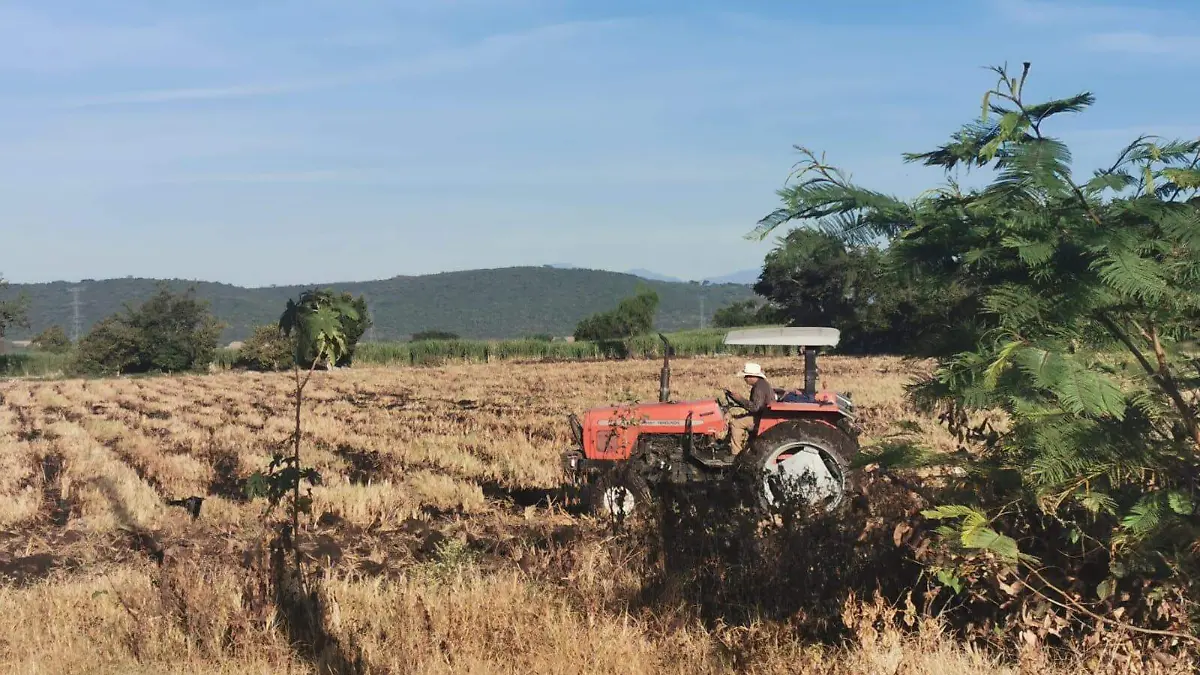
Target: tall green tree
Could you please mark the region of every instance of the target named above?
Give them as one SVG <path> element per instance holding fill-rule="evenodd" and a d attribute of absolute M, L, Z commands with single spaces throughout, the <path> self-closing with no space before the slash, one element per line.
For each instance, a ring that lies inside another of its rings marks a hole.
<path fill-rule="evenodd" d="M 835 327 L 843 334 L 842 347 L 857 351 L 873 342 L 870 338 L 886 330 L 888 281 L 884 272 L 880 252 L 875 247 L 850 245 L 834 235 L 809 229 L 799 228 L 788 233 L 766 257 L 762 274 L 754 287 L 755 292 L 768 299 L 789 325 Z"/>
<path fill-rule="evenodd" d="M 772 323 L 777 320 L 778 314 L 773 307 L 755 299 L 751 299 L 732 303 L 714 312 L 712 322 L 715 327 L 724 328 L 730 328 L 768 324 Z"/>
<path fill-rule="evenodd" d="M 619 301 L 617 308 L 590 316 L 579 322 L 574 333 L 575 339 L 597 341 L 618 340 L 648 333 L 652 328 L 655 314 L 659 304 L 659 297 L 653 289 L 642 285 L 633 296 Z"/>
<path fill-rule="evenodd" d="M 762 220 L 753 236 L 761 236 L 788 221 L 808 221 L 848 241 L 885 240 L 892 263 L 946 298 L 949 327 L 960 339 L 941 342 L 936 374 L 911 389 L 914 402 L 944 413 L 961 431 L 970 413 L 999 409 L 1009 419 L 1006 430 L 975 434 L 980 455 L 947 499 L 959 500 L 927 514 L 948 523 L 942 531 L 953 545 L 1017 562 L 1022 551 L 1053 558 L 1056 565 L 1029 566 L 1026 582 L 1064 607 L 1078 610 L 1082 599 L 1108 598 L 1121 588 L 1144 600 L 1142 618 L 1179 623 L 1187 619 L 1162 608 L 1163 595 L 1146 594 L 1141 582 L 1167 582 L 1190 588 L 1197 561 L 1193 544 L 1200 536 L 1196 505 L 1200 493 L 1200 425 L 1197 418 L 1198 356 L 1193 341 L 1200 324 L 1200 141 L 1141 136 L 1115 152 L 1112 163 L 1080 178 L 1072 169 L 1069 148 L 1048 131 L 1057 116 L 1084 111 L 1094 100 L 1090 93 L 1033 103 L 1024 94 L 1029 64 L 1018 75 L 997 67 L 998 83 L 983 98 L 981 115 L 932 151 L 906 155 L 907 160 L 947 170 L 990 171 L 990 183 L 965 191 L 952 180 L 909 201 L 850 183 L 841 172 L 806 150 L 797 183 L 781 193 L 785 205 Z M 1040 518 L 1055 524 L 1054 529 L 1031 530 Z M 1048 567 L 1059 571 L 1057 584 L 1045 583 Z"/>
<path fill-rule="evenodd" d="M 77 373 L 100 376 L 119 375 L 129 371 L 137 363 L 140 340 L 129 324 L 119 315 L 111 315 L 98 322 L 79 340 L 71 369 Z"/>
<path fill-rule="evenodd" d="M 842 333 L 838 351 L 853 353 L 890 353 L 925 355 L 957 335 L 945 332 L 948 323 L 946 290 L 933 291 L 932 287 L 903 269 L 877 245 L 845 238 L 838 233 L 819 229 L 800 227 L 790 231 L 765 258 L 763 271 L 754 287 L 755 292 L 767 299 L 771 315 L 793 326 L 832 326 Z"/>
<path fill-rule="evenodd" d="M 80 341 L 75 358 L 77 370 L 91 374 L 203 371 L 213 361 L 223 325 L 212 315 L 208 303 L 197 299 L 192 288 L 180 294 L 173 293 L 164 285 L 160 285 L 157 293 L 136 308 L 127 306 L 124 313 L 108 317 L 95 326 Z"/>

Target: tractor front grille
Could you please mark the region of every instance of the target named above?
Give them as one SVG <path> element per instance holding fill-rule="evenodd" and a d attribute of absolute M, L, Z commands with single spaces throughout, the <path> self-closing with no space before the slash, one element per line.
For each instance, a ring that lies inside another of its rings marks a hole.
<path fill-rule="evenodd" d="M 836 394 L 836 398 L 839 409 L 847 415 L 852 416 L 854 415 L 855 406 L 850 399 L 840 394 Z"/>

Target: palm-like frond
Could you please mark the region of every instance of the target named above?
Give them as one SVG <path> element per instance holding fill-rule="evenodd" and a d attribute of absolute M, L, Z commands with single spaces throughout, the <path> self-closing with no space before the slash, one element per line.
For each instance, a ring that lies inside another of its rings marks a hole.
<path fill-rule="evenodd" d="M 912 214 L 910 206 L 893 197 L 847 184 L 837 183 L 825 177 L 816 177 L 780 191 L 780 197 L 786 205 L 761 218 L 754 230 L 745 236 L 751 239 L 761 239 L 783 224 L 794 221 L 824 221 L 826 226 L 839 225 L 842 233 L 853 238 L 864 235 L 891 236 L 912 224 Z"/>
<path fill-rule="evenodd" d="M 1095 102 L 1095 96 L 1089 92 L 1084 92 L 1068 98 L 1055 100 L 1042 103 L 1025 106 L 1023 111 L 1033 123 L 1039 124 L 1048 118 L 1056 114 L 1081 112 L 1090 106 Z"/>

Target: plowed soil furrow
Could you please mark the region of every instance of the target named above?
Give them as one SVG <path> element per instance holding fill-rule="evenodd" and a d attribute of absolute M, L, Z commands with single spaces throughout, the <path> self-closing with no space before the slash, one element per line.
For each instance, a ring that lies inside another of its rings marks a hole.
<path fill-rule="evenodd" d="M 63 528 L 68 524 L 71 514 L 71 507 L 69 499 L 64 495 L 63 484 L 63 457 L 57 453 L 44 456 L 37 464 L 42 476 L 43 503 L 48 520 L 55 528 Z"/>

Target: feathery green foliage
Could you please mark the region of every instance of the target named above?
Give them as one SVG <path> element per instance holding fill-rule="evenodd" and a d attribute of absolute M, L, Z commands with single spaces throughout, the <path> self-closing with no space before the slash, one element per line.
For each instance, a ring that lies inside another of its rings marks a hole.
<path fill-rule="evenodd" d="M 987 186 L 965 192 L 952 182 L 905 202 L 852 184 L 842 173 L 807 151 L 799 183 L 780 192 L 786 206 L 763 219 L 753 235 L 762 236 L 788 221 L 809 221 L 849 243 L 885 238 L 889 263 L 946 300 L 946 330 L 958 331 L 963 339 L 937 342 L 939 366 L 933 378 L 912 387 L 913 401 L 945 413 L 961 429 L 967 414 L 1001 410 L 1009 420 L 1007 431 L 979 440 L 981 454 L 959 493 L 972 504 L 941 509 L 929 517 L 963 516 L 961 523 L 943 529 L 960 543 L 1011 559 L 1031 516 L 1015 516 L 1031 506 L 1088 544 L 1076 561 L 1107 561 L 1113 570 L 1138 569 L 1144 577 L 1188 584 L 1197 561 L 1191 547 L 1200 530 L 1192 505 L 1200 495 L 1200 433 L 1197 404 L 1200 364 L 1193 340 L 1200 323 L 1200 141 L 1141 137 L 1120 151 L 1112 165 L 1083 180 L 1074 177 L 1068 146 L 1048 134 L 1048 124 L 1060 115 L 1085 111 L 1094 101 L 1088 93 L 1040 103 L 1027 102 L 1023 92 L 1029 66 L 1017 78 L 998 67 L 999 83 L 984 97 L 983 114 L 934 151 L 906 155 L 907 160 L 951 170 L 991 170 Z M 1045 540 L 1033 544 L 1047 551 L 1070 543 Z M 994 531 L 977 529 L 988 510 Z"/>

